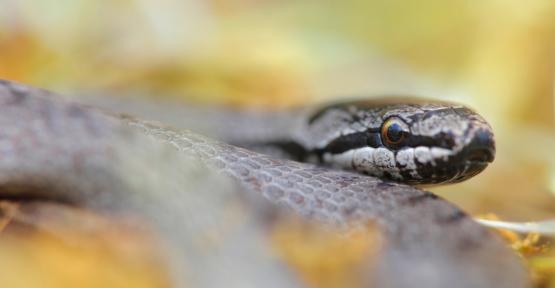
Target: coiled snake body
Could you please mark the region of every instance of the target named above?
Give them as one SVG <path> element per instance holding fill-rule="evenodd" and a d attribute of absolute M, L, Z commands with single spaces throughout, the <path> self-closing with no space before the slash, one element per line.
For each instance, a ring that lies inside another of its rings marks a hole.
<path fill-rule="evenodd" d="M 5 81 L 0 83 L 0 174 L 0 196 L 7 198 L 41 198 L 61 200 L 113 213 L 127 209 L 142 214 L 167 237 L 172 245 L 181 246 L 182 254 L 171 254 L 175 258 L 197 257 L 191 238 L 208 226 L 200 220 L 199 207 L 212 207 L 224 197 L 243 197 L 224 191 L 237 189 L 255 198 L 261 195 L 271 203 L 279 203 L 314 221 L 342 226 L 357 226 L 374 220 L 383 232 L 385 243 L 376 266 L 361 267 L 364 285 L 386 287 L 526 287 L 527 276 L 519 260 L 496 235 L 479 225 L 458 208 L 432 194 L 405 184 L 384 180 L 378 176 L 405 183 L 434 184 L 460 181 L 479 173 L 493 157 L 493 137 L 487 122 L 466 107 L 440 103 L 360 102 L 335 105 L 314 114 L 293 132 L 286 143 L 297 148 L 290 156 L 314 162 L 324 162 L 333 168 L 276 158 L 206 138 L 188 131 L 175 129 L 125 116 L 113 116 L 72 103 L 43 90 Z M 255 223 L 245 224 L 235 236 L 224 238 L 222 246 L 211 260 L 200 261 L 182 281 L 191 286 L 264 287 L 286 287 L 303 285 L 283 265 L 259 260 L 265 222 L 258 207 L 274 207 L 256 199 L 247 201 L 244 208 Z M 222 268 L 222 254 L 234 263 Z M 206 176 L 220 171 L 231 178 Z M 202 211 L 208 214 L 218 214 L 222 211 Z M 368 175 L 340 169 L 338 167 L 354 170 Z M 283 141 L 272 143 L 285 148 Z M 246 146 L 260 145 L 251 141 Z"/>

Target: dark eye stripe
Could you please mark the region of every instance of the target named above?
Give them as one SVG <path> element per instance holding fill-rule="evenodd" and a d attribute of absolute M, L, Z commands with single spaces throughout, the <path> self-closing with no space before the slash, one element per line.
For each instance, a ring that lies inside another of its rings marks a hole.
<path fill-rule="evenodd" d="M 455 144 L 452 138 L 445 135 L 441 132 L 435 138 L 431 136 L 411 135 L 406 139 L 404 143 L 406 147 L 415 147 L 419 146 L 434 147 L 438 147 L 448 149 L 452 149 Z"/>
<path fill-rule="evenodd" d="M 324 153 L 340 154 L 349 150 L 354 149 L 365 147 L 371 147 L 376 148 L 382 146 L 381 139 L 378 131 L 367 131 L 363 132 L 358 132 L 340 136 L 331 142 L 323 148 L 317 149 L 317 153 L 321 155 Z"/>
<path fill-rule="evenodd" d="M 325 153 L 340 154 L 349 150 L 366 147 L 377 148 L 384 147 L 380 133 L 376 131 L 368 131 L 364 132 L 358 132 L 345 135 L 338 137 L 322 148 L 312 150 L 312 152 L 320 156 Z M 445 142 L 437 142 L 437 140 L 428 136 L 421 136 L 411 135 L 406 138 L 402 147 L 416 147 L 420 146 L 431 147 L 439 147 L 449 149 L 451 149 L 454 144 Z M 398 150 L 396 149 L 392 151 Z"/>

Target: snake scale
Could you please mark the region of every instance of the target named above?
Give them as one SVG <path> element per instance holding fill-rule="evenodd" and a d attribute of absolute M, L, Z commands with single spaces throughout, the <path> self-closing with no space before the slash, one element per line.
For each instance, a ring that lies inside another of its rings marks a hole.
<path fill-rule="evenodd" d="M 519 258 L 492 232 L 478 224 L 460 209 L 435 195 L 409 185 L 382 179 L 377 176 L 414 183 L 435 183 L 458 182 L 479 173 L 493 156 L 491 151 L 482 149 L 469 151 L 466 147 L 491 145 L 489 128 L 483 119 L 464 107 L 452 107 L 447 104 L 389 104 L 378 107 L 379 117 L 365 117 L 350 105 L 333 107 L 315 114 L 310 120 L 311 130 L 300 130 L 292 140 L 303 146 L 305 160 L 324 163 L 329 167 L 277 158 L 207 138 L 189 131 L 119 115 L 74 103 L 50 92 L 3 80 L 0 89 L 0 196 L 10 199 L 46 199 L 65 202 L 115 214 L 128 211 L 142 215 L 162 233 L 177 250 L 172 250 L 173 270 L 189 269 L 189 273 L 177 285 L 200 287 L 304 287 L 295 272 L 274 260 L 261 260 L 258 253 L 266 253 L 263 246 L 269 210 L 292 211 L 311 221 L 337 227 L 358 227 L 372 220 L 378 225 L 385 240 L 376 265 L 360 266 L 363 286 L 376 287 L 527 287 L 528 276 Z M 239 201 L 247 220 L 243 226 L 223 240 L 220 249 L 210 257 L 200 258 L 192 265 L 178 265 L 185 258 L 200 257 L 190 239 L 213 222 L 203 223 L 199 213 L 219 215 L 223 210 L 204 211 L 225 206 L 228 201 Z M 392 141 L 375 146 L 378 135 Z M 391 152 L 399 147 L 400 139 L 410 148 Z M 382 129 L 384 118 L 388 123 L 387 129 Z M 363 107 L 372 103 L 356 103 Z"/>

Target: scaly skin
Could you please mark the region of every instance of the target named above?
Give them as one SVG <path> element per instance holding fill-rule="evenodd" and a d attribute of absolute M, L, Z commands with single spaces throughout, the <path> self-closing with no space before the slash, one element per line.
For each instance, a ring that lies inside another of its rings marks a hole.
<path fill-rule="evenodd" d="M 173 205 L 180 192 L 187 193 L 187 185 L 179 175 L 187 167 L 205 165 L 212 171 L 228 175 L 247 192 L 262 195 L 272 203 L 284 204 L 301 215 L 315 221 L 343 227 L 362 226 L 369 221 L 375 221 L 383 232 L 386 245 L 380 253 L 378 265 L 360 277 L 367 277 L 369 285 L 384 287 L 527 287 L 527 275 L 519 260 L 496 235 L 481 226 L 456 207 L 433 194 L 406 185 L 393 183 L 351 172 L 323 168 L 312 165 L 274 158 L 206 138 L 188 131 L 174 129 L 128 117 L 114 117 L 95 110 L 70 103 L 44 91 L 8 82 L 1 82 L 0 90 L 0 145 L 0 195 L 7 197 L 33 197 L 58 199 L 104 211 L 118 211 L 127 209 L 155 218 L 157 212 L 170 216 L 152 224 L 166 227 L 167 235 L 183 230 L 179 225 L 180 218 L 188 214 Z M 255 225 L 258 235 L 263 234 L 264 227 Z M 267 270 L 277 274 L 280 270 L 269 266 Z M 261 212 L 255 209 L 250 216 L 255 217 Z M 260 205 L 255 201 L 248 205 Z M 173 226 L 167 223 L 173 218 Z"/>

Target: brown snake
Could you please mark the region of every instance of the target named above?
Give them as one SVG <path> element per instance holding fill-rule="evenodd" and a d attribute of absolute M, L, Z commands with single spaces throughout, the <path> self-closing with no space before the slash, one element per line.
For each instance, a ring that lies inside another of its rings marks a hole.
<path fill-rule="evenodd" d="M 274 261 L 262 260 L 258 255 L 266 252 L 263 246 L 269 210 L 294 211 L 312 221 L 340 227 L 363 227 L 369 220 L 377 223 L 385 238 L 376 266 L 362 266 L 360 275 L 365 286 L 377 287 L 527 287 L 527 274 L 518 257 L 492 232 L 481 226 L 458 208 L 435 195 L 410 186 L 352 172 L 276 158 L 206 138 L 188 131 L 170 128 L 129 117 L 115 116 L 76 104 L 43 90 L 6 81 L 0 83 L 0 194 L 4 198 L 59 200 L 109 213 L 128 211 L 141 215 L 160 230 L 172 246 L 181 246 L 171 256 L 176 275 L 181 268 L 190 272 L 182 279 L 177 279 L 179 285 L 199 287 L 303 287 L 293 271 Z M 192 249 L 195 235 L 215 221 L 203 224 L 200 213 L 221 216 L 222 211 L 209 209 L 226 206 L 229 201 L 239 201 L 249 220 L 225 236 L 217 253 L 206 255 Z M 184 267 L 179 265 L 180 258 L 193 258 L 199 263 Z M 373 167 L 357 165 L 365 170 L 374 175 Z M 266 202 L 277 203 L 288 208 L 277 208 Z M 399 177 L 412 174 L 399 171 Z M 463 179 L 451 176 L 454 182 Z M 247 195 L 248 200 L 236 200 Z M 438 176 L 442 183 L 446 177 Z"/>

